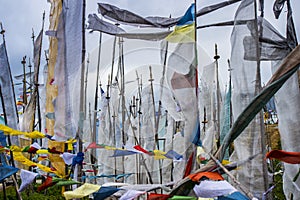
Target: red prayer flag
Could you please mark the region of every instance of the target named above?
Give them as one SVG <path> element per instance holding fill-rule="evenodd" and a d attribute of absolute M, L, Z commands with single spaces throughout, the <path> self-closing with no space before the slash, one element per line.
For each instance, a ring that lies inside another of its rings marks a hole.
<path fill-rule="evenodd" d="M 149 152 L 143 148 L 139 145 L 135 145 L 137 146 L 134 146 L 134 150 L 135 149 L 144 153 L 148 154 L 151 152 Z"/>
<path fill-rule="evenodd" d="M 266 158 L 273 159 L 277 159 L 287 163 L 294 164 L 300 164 L 300 152 L 289 152 L 281 150 L 272 150 L 266 154 Z"/>
<path fill-rule="evenodd" d="M 150 193 L 148 196 L 147 200 L 166 200 L 170 198 L 171 198 L 171 196 L 166 194 L 162 194 Z"/>
<path fill-rule="evenodd" d="M 104 148 L 104 145 L 99 145 L 95 143 L 97 142 L 93 142 L 89 144 L 87 148 L 87 149 L 92 148 Z"/>
<path fill-rule="evenodd" d="M 48 188 L 49 187 L 50 187 L 56 184 L 58 182 L 54 182 L 53 183 L 52 178 L 51 176 L 47 176 L 46 180 L 45 181 L 42 185 L 37 188 L 38 193 L 39 192 Z"/>
<path fill-rule="evenodd" d="M 189 158 L 186 166 L 185 172 L 183 178 L 184 178 L 190 174 L 192 169 L 193 161 L 194 157 L 194 153 L 193 151 Z"/>
<path fill-rule="evenodd" d="M 200 172 L 195 174 L 191 174 L 188 176 L 192 181 L 197 182 L 199 182 L 200 179 L 204 177 L 206 177 L 211 180 L 219 181 L 220 180 L 224 180 L 224 179 L 219 173 L 215 172 Z"/>

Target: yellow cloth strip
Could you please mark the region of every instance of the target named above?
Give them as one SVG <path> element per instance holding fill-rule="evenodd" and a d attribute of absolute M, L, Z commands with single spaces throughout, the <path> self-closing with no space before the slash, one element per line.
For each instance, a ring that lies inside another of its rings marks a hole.
<path fill-rule="evenodd" d="M 14 157 L 14 161 L 15 160 L 27 166 L 36 166 L 40 169 L 44 171 L 49 173 L 53 173 L 60 177 L 62 177 L 64 176 L 57 171 L 52 171 L 50 168 L 40 164 L 33 162 L 23 156 L 22 152 L 15 152 L 13 153 Z"/>
<path fill-rule="evenodd" d="M 58 172 L 59 173 L 65 175 L 65 164 L 64 160 L 59 156 L 61 155 L 55 154 L 49 154 L 49 160 L 50 160 L 52 165 Z M 57 151 L 64 152 L 65 150 L 65 144 L 64 142 L 54 141 L 49 140 L 48 142 L 48 146 L 50 149 L 54 147 L 55 147 Z"/>
<path fill-rule="evenodd" d="M 1 130 L 6 134 L 12 135 L 13 136 L 20 135 L 24 135 L 24 136 L 29 138 L 34 139 L 44 138 L 45 136 L 46 135 L 42 133 L 37 131 L 29 132 L 24 132 L 16 130 L 13 129 L 7 126 L 0 124 L 0 130 Z"/>
<path fill-rule="evenodd" d="M 153 150 L 154 155 L 154 159 L 157 160 L 161 159 L 165 159 L 168 157 L 163 156 L 167 153 L 159 150 Z"/>
<path fill-rule="evenodd" d="M 81 198 L 89 195 L 99 190 L 101 186 L 99 185 L 97 185 L 86 183 L 76 189 L 72 191 L 67 191 L 63 193 L 65 197 L 67 200 L 70 199 Z"/>
<path fill-rule="evenodd" d="M 117 150 L 118 148 L 110 146 L 105 146 L 104 148 L 107 150 Z M 118 149 L 121 150 L 126 150 L 124 149 Z"/>
<path fill-rule="evenodd" d="M 174 31 L 168 35 L 165 39 L 169 42 L 174 43 L 184 43 L 195 42 L 195 25 L 193 22 L 192 24 L 180 26 L 175 27 Z"/>

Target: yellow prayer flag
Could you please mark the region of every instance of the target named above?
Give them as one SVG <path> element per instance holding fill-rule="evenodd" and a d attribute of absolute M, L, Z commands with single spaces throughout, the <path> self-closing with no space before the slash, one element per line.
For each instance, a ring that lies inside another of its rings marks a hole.
<path fill-rule="evenodd" d="M 44 138 L 45 136 L 46 135 L 42 133 L 37 131 L 30 132 L 28 133 L 29 132 L 24 132 L 16 130 L 13 129 L 7 126 L 0 124 L 0 130 L 1 130 L 6 134 L 12 135 L 13 136 L 20 135 L 24 135 L 26 137 L 34 139 Z"/>
<path fill-rule="evenodd" d="M 81 198 L 89 195 L 99 190 L 101 186 L 99 185 L 97 185 L 86 183 L 76 189 L 72 191 L 67 191 L 63 193 L 66 199 Z"/>
<path fill-rule="evenodd" d="M 165 159 L 168 157 L 163 156 L 167 153 L 159 150 L 153 150 L 154 155 L 154 159 L 156 160 L 161 159 Z"/>
<path fill-rule="evenodd" d="M 53 173 L 60 177 L 62 177 L 64 176 L 57 171 L 50 170 L 52 169 L 41 164 L 33 162 L 23 156 L 22 152 L 14 152 L 14 160 L 15 160 L 27 166 L 36 166 L 42 170 L 49 173 Z"/>
<path fill-rule="evenodd" d="M 193 23 L 190 24 L 181 26 L 176 26 L 173 32 L 168 35 L 165 39 L 169 42 L 174 43 L 186 43 L 195 42 L 195 24 Z"/>
<path fill-rule="evenodd" d="M 117 150 L 117 148 L 116 147 L 108 146 L 103 147 L 107 150 Z M 122 148 L 121 150 L 123 150 Z"/>
<path fill-rule="evenodd" d="M 48 150 L 46 149 L 40 149 L 35 152 L 38 154 L 50 154 Z"/>

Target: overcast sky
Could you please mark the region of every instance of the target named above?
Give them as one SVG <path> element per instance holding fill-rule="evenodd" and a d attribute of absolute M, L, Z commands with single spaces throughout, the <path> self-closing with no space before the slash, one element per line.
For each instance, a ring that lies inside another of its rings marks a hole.
<path fill-rule="evenodd" d="M 5 35 L 8 53 L 13 75 L 22 74 L 22 68 L 21 61 L 23 56 L 32 57 L 32 27 L 36 36 L 40 30 L 42 25 L 42 13 L 46 11 L 45 28 L 46 31 L 48 27 L 50 4 L 45 0 L 0 0 L 0 19 L 6 31 Z M 139 14 L 143 16 L 167 16 L 177 17 L 183 15 L 185 11 L 193 1 L 189 0 L 105 0 L 101 1 L 91 0 L 87 0 L 87 9 L 86 14 L 97 13 L 97 2 L 106 2 Z M 230 55 L 230 39 L 231 27 L 225 28 L 208 28 L 204 30 L 198 30 L 198 45 L 205 50 L 210 57 L 213 58 L 214 50 L 214 44 L 217 43 L 219 47 L 220 63 L 226 65 L 226 61 Z M 205 24 L 213 22 L 219 22 L 233 19 L 235 9 L 237 5 L 233 5 L 208 15 L 202 18 L 198 18 L 198 24 Z M 285 15 L 281 15 L 279 20 L 275 20 L 272 12 L 273 0 L 265 0 L 265 17 L 285 36 Z M 92 51 L 97 48 L 98 34 L 95 33 L 91 34 L 87 33 L 87 49 Z M 294 13 L 294 19 L 297 33 L 300 33 L 300 13 L 297 9 L 298 0 L 291 0 Z M 206 0 L 197 2 L 197 9 L 209 5 L 223 1 L 221 0 Z M 43 50 L 48 49 L 48 38 L 44 35 L 44 42 Z M 42 66 L 45 61 L 44 52 L 42 55 Z M 226 74 L 226 66 L 221 69 Z M 286 6 L 284 12 L 286 11 Z"/>

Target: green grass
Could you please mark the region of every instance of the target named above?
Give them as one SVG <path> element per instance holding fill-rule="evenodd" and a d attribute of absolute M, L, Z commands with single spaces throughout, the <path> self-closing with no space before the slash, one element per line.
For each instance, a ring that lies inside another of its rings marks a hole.
<path fill-rule="evenodd" d="M 40 184 L 35 184 L 33 187 L 29 188 L 28 188 L 24 191 L 21 194 L 23 200 L 65 200 L 65 199 L 61 192 L 62 192 L 61 186 L 54 186 L 47 189 L 45 191 L 37 192 L 36 189 L 39 185 Z M 16 192 L 14 186 L 8 186 L 6 189 L 6 196 L 7 200 L 16 200 L 17 198 Z M 3 191 L 0 191 L 0 199 L 4 199 L 4 195 Z M 81 199 L 85 200 L 87 200 L 90 198 L 86 197 Z"/>

